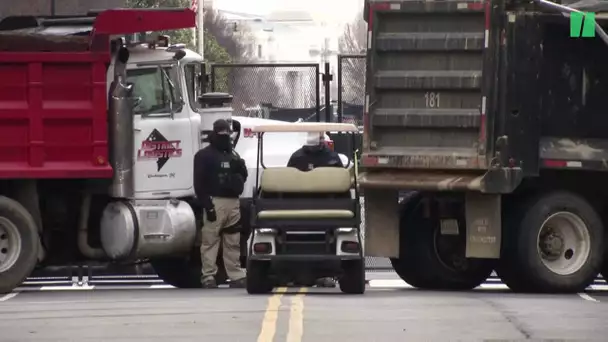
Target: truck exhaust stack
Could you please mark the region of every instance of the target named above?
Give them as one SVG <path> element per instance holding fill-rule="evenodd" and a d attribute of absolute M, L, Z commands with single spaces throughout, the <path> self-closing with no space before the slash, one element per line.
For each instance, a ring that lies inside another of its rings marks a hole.
<path fill-rule="evenodd" d="M 110 162 L 114 170 L 110 194 L 113 198 L 133 198 L 134 194 L 134 178 L 133 174 L 134 158 L 134 147 L 133 100 L 131 96 L 133 85 L 126 84 L 126 64 L 129 58 L 129 52 L 126 47 L 121 47 L 117 52 L 114 73 L 114 80 L 110 88 L 109 111 L 109 122 Z"/>

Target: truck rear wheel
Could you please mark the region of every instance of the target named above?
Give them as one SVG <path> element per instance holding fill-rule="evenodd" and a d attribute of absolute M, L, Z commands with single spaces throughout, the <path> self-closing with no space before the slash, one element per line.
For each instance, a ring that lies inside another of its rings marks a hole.
<path fill-rule="evenodd" d="M 514 291 L 559 293 L 581 291 L 591 284 L 602 266 L 604 247 L 604 228 L 600 218 L 592 206 L 584 199 L 578 195 L 566 192 L 556 192 L 534 198 L 520 206 L 514 207 L 510 212 L 506 212 L 505 240 L 499 267 L 499 274 L 504 282 Z"/>
<path fill-rule="evenodd" d="M 482 284 L 490 275 L 493 270 L 494 261 L 483 259 L 469 259 L 465 257 L 466 235 L 462 228 L 458 235 L 441 235 L 440 224 L 435 218 L 424 218 L 423 204 L 420 197 L 413 197 L 406 204 L 401 221 L 400 258 L 392 258 L 391 262 L 396 273 L 407 283 L 417 288 L 440 290 L 470 290 Z M 458 226 L 464 227 L 462 219 Z"/>
<path fill-rule="evenodd" d="M 18 202 L 4 196 L 0 196 L 0 293 L 6 293 L 10 292 L 21 284 L 31 273 L 37 264 L 37 260 L 39 244 L 38 230 L 34 220 L 30 213 Z"/>

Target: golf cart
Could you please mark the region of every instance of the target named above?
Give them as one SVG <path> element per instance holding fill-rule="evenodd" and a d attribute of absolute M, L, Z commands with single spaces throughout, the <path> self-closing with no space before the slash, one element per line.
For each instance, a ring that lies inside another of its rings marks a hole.
<path fill-rule="evenodd" d="M 337 277 L 340 289 L 345 293 L 363 294 L 365 290 L 365 269 L 360 230 L 360 207 L 357 186 L 357 169 L 354 139 L 358 129 L 354 124 L 322 123 L 285 123 L 287 124 L 257 125 L 251 132 L 258 135 L 258 147 L 255 192 L 252 201 L 251 220 L 252 234 L 248 247 L 247 270 L 247 290 L 251 295 L 271 292 L 278 282 L 288 279 L 300 284 L 313 284 L 315 280 L 324 277 Z M 345 168 L 337 167 L 320 167 L 304 172 L 292 167 L 264 167 L 263 146 L 264 134 L 326 132 L 344 132 L 352 136 L 353 151 Z"/>

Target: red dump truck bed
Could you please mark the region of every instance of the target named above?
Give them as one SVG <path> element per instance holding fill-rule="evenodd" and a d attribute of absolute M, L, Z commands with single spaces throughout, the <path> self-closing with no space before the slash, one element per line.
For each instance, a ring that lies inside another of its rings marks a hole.
<path fill-rule="evenodd" d="M 135 10 L 131 9 L 114 9 L 91 15 L 91 32 L 88 36 L 68 35 L 45 35 L 40 23 L 52 20 L 48 18 L 16 17 L 7 18 L 14 29 L 0 29 L 0 178 L 111 178 L 113 171 L 108 161 L 107 98 L 108 100 L 106 71 L 111 59 L 109 41 L 110 35 L 195 27 L 195 13 L 188 9 Z"/>
<path fill-rule="evenodd" d="M 34 178 L 102 178 L 111 177 L 112 170 L 108 163 L 106 65 L 109 61 L 109 55 L 105 53 L 0 53 L 0 178 Z"/>

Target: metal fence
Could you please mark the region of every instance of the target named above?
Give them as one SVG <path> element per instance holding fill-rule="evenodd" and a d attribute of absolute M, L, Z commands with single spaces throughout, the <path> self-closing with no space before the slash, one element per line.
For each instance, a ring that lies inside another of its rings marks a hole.
<path fill-rule="evenodd" d="M 350 122 L 362 127 L 365 92 L 365 81 L 366 59 L 366 55 L 338 55 L 338 85 L 337 113 L 339 122 Z"/>
<path fill-rule="evenodd" d="M 234 98 L 233 103 L 234 115 L 265 118 L 294 122 L 300 119 L 304 121 L 318 121 L 320 117 L 320 73 L 318 64 L 213 64 L 210 71 L 210 91 L 230 93 Z"/>

